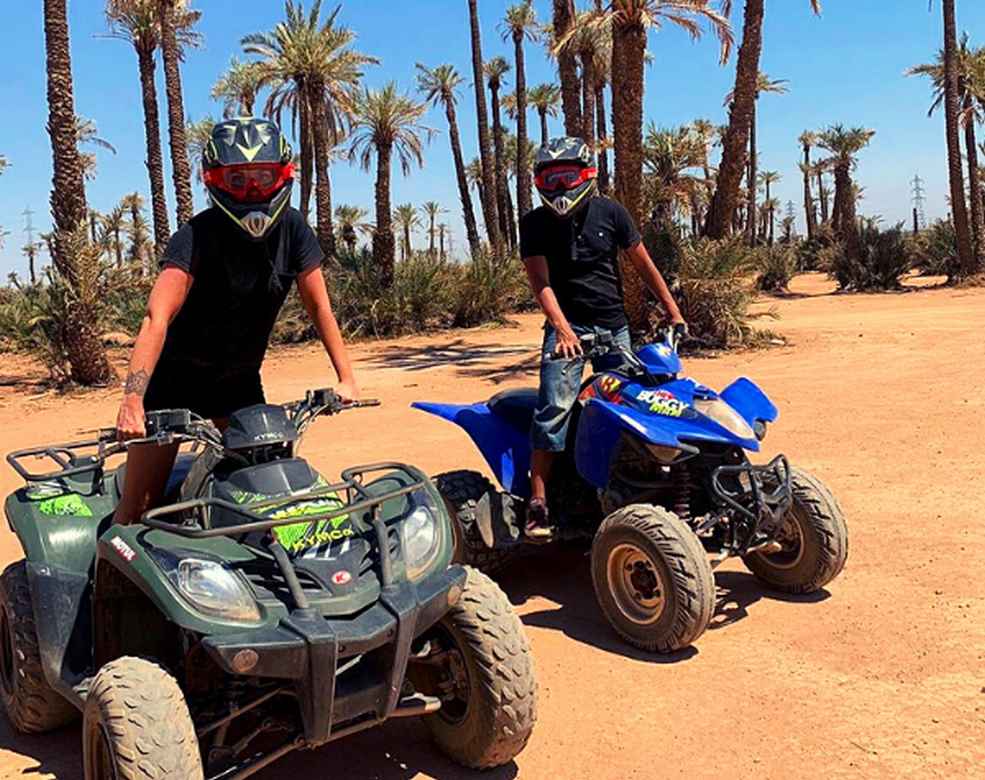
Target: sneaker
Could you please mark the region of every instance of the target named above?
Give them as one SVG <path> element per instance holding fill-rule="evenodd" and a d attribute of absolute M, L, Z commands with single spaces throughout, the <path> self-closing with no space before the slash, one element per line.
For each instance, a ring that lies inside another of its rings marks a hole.
<path fill-rule="evenodd" d="M 548 508 L 544 499 L 536 498 L 529 503 L 527 511 L 527 519 L 525 527 L 525 535 L 529 540 L 539 542 L 547 542 L 553 539 L 553 529 L 550 525 Z"/>

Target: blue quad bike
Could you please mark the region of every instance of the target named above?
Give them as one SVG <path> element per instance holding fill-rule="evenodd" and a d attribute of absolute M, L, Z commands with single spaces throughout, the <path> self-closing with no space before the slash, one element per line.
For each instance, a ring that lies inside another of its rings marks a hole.
<path fill-rule="evenodd" d="M 619 365 L 619 369 L 597 372 L 583 384 L 569 430 L 568 448 L 554 466 L 548 488 L 548 504 L 557 540 L 591 540 L 591 573 L 598 603 L 615 631 L 631 644 L 646 651 L 668 653 L 687 647 L 703 633 L 714 613 L 716 597 L 713 568 L 735 555 L 766 585 L 787 593 L 804 594 L 820 590 L 843 570 L 848 552 L 847 526 L 840 506 L 828 488 L 816 477 L 779 455 L 764 465 L 753 465 L 746 454 L 758 452 L 768 426 L 778 418 L 778 409 L 750 379 L 739 378 L 719 393 L 681 374 L 677 335 L 668 332 L 665 339 L 633 353 L 592 334 L 581 340 L 586 357 Z M 530 429 L 537 398 L 535 388 L 504 391 L 481 403 L 463 405 L 417 402 L 414 407 L 460 425 L 472 438 L 504 491 L 500 492 L 479 472 L 453 471 L 434 478 L 456 522 L 456 560 L 490 572 L 534 544 L 522 532 L 530 490 Z"/>

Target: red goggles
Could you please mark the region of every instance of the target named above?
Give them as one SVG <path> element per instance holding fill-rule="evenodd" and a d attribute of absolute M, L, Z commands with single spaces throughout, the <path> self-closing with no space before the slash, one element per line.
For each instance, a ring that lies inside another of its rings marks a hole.
<path fill-rule="evenodd" d="M 225 191 L 236 200 L 242 202 L 261 202 L 267 200 L 294 176 L 294 163 L 257 163 L 216 167 L 205 171 L 204 178 L 206 184 Z"/>
<path fill-rule="evenodd" d="M 576 165 L 560 165 L 547 168 L 536 175 L 535 182 L 538 189 L 547 192 L 552 192 L 572 189 L 596 177 L 597 169 L 593 167 L 584 167 Z"/>

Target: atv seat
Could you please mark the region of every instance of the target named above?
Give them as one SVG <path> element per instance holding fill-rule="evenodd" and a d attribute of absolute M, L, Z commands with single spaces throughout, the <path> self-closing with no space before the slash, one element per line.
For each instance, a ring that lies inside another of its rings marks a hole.
<path fill-rule="evenodd" d="M 188 474 L 193 462 L 197 459 L 197 455 L 189 453 L 180 453 L 177 457 L 172 471 L 168 479 L 165 490 L 165 497 L 169 500 L 177 500 L 178 490 Z M 114 477 L 115 490 L 118 498 L 122 495 L 125 479 L 126 465 L 125 461 L 116 471 Z"/>
<path fill-rule="evenodd" d="M 492 413 L 505 420 L 518 429 L 525 431 L 530 429 L 538 399 L 538 391 L 534 388 L 524 388 L 520 389 L 502 391 L 488 400 L 487 405 Z"/>

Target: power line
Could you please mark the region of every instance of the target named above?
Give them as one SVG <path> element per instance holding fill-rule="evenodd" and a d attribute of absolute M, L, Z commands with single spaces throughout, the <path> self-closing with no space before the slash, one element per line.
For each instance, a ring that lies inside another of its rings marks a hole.
<path fill-rule="evenodd" d="M 924 207 L 926 200 L 924 186 L 924 182 L 920 176 L 916 174 L 910 183 L 912 196 L 914 223 L 915 232 L 926 229 L 926 220 Z"/>
<path fill-rule="evenodd" d="M 22 213 L 25 217 L 25 232 L 28 238 L 28 244 L 33 246 L 34 241 L 32 217 L 34 213 L 28 205 Z"/>

